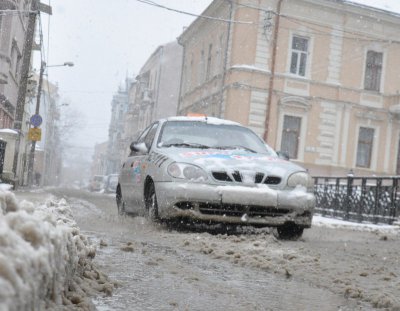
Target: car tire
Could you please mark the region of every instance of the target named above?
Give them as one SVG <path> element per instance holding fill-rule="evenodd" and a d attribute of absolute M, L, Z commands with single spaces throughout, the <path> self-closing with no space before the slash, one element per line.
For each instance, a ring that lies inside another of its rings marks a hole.
<path fill-rule="evenodd" d="M 146 208 L 148 213 L 148 217 L 150 220 L 155 222 L 159 220 L 158 207 L 157 200 L 154 183 L 152 181 L 148 186 L 146 197 Z"/>
<path fill-rule="evenodd" d="M 126 204 L 124 200 L 121 192 L 119 188 L 118 188 L 116 192 L 116 201 L 117 205 L 118 215 L 123 216 L 126 214 Z"/>
<path fill-rule="evenodd" d="M 276 228 L 274 231 L 274 235 L 279 239 L 284 240 L 297 240 L 302 236 L 304 229 L 304 228 L 298 226 L 292 223 L 288 223 L 290 224 L 285 224 Z"/>

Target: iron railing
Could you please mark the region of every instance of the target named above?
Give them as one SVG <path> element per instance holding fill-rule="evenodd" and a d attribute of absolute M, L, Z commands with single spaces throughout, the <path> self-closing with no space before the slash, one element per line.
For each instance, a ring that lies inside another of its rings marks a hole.
<path fill-rule="evenodd" d="M 394 177 L 355 177 L 350 176 L 346 177 L 314 177 L 315 186 L 314 190 L 316 198 L 316 211 L 322 214 L 351 221 L 378 223 L 386 223 L 391 224 L 396 221 L 400 214 L 400 176 Z"/>

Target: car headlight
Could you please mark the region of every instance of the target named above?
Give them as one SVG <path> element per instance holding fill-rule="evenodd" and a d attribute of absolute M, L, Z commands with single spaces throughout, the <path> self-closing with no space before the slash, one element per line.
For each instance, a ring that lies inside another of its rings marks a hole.
<path fill-rule="evenodd" d="M 184 179 L 185 179 L 196 182 L 201 182 L 207 180 L 207 174 L 204 170 L 197 166 L 191 164 L 183 163 L 178 163 L 176 162 L 169 165 L 167 170 L 169 175 L 175 178 Z"/>
<path fill-rule="evenodd" d="M 306 189 L 312 188 L 314 184 L 313 181 L 312 177 L 307 173 L 305 172 L 296 172 L 298 173 L 293 173 L 293 174 L 289 176 L 287 183 L 288 186 L 291 187 L 302 186 L 308 188 Z"/>

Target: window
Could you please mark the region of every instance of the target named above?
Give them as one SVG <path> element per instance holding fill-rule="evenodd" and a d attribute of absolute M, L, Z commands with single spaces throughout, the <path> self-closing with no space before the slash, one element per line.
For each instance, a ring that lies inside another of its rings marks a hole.
<path fill-rule="evenodd" d="M 212 44 L 209 45 L 208 55 L 206 71 L 206 80 L 209 80 L 210 79 L 210 75 L 212 62 Z"/>
<path fill-rule="evenodd" d="M 193 58 L 193 54 L 191 54 L 190 63 L 190 65 L 188 69 L 187 80 L 187 90 L 189 90 L 189 92 L 192 88 L 192 75 L 194 70 L 193 69 L 194 63 Z"/>
<path fill-rule="evenodd" d="M 198 80 L 198 85 L 200 85 L 204 82 L 205 74 L 205 54 L 203 49 L 201 52 L 201 56 L 199 65 Z"/>
<path fill-rule="evenodd" d="M 158 127 L 158 123 L 157 123 L 153 125 L 146 136 L 144 140 L 146 146 L 149 150 L 151 147 Z"/>
<path fill-rule="evenodd" d="M 291 116 L 285 115 L 284 118 L 282 133 L 281 151 L 286 153 L 290 158 L 296 159 L 298 156 L 299 139 L 300 135 L 301 121 L 301 117 Z"/>
<path fill-rule="evenodd" d="M 292 39 L 292 52 L 291 57 L 290 72 L 297 75 L 301 76 L 305 76 L 306 70 L 307 59 L 308 51 L 308 40 L 309 39 L 301 37 L 295 36 Z"/>
<path fill-rule="evenodd" d="M 20 64 L 21 56 L 18 50 L 17 46 L 15 42 L 13 42 L 11 52 L 11 69 L 13 74 L 16 79 L 18 78 Z"/>
<path fill-rule="evenodd" d="M 379 91 L 380 89 L 381 77 L 382 71 L 382 67 L 383 53 L 371 51 L 367 52 L 366 66 L 364 82 L 364 90 Z"/>
<path fill-rule="evenodd" d="M 374 133 L 374 129 L 370 128 L 362 127 L 360 127 L 358 141 L 356 166 L 359 167 L 369 168 L 371 164 L 371 159 L 373 143 Z"/>

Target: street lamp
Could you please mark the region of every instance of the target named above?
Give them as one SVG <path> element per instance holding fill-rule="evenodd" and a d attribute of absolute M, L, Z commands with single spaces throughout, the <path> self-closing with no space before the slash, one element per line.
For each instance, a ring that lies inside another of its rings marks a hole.
<path fill-rule="evenodd" d="M 43 77 L 45 69 L 47 66 L 47 68 L 52 67 L 60 67 L 64 66 L 73 67 L 75 63 L 71 62 L 64 62 L 63 64 L 55 65 L 48 65 L 46 66 L 46 64 L 43 60 L 41 63 L 39 78 L 38 88 L 36 102 L 35 114 L 33 117 L 37 116 L 36 120 L 41 120 L 34 124 L 34 128 L 38 128 L 41 124 L 42 120 L 39 114 L 40 106 L 40 102 L 42 89 Z M 36 145 L 36 141 L 39 140 L 36 136 L 32 141 L 29 160 L 28 165 L 28 185 L 32 187 L 33 181 L 33 171 L 35 152 Z"/>
<path fill-rule="evenodd" d="M 63 64 L 53 65 L 47 65 L 46 68 L 53 67 L 60 67 L 64 66 L 73 67 L 74 65 L 74 63 L 72 62 L 64 62 Z"/>

